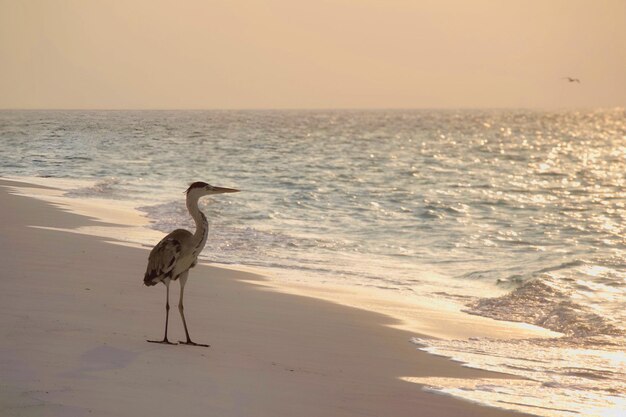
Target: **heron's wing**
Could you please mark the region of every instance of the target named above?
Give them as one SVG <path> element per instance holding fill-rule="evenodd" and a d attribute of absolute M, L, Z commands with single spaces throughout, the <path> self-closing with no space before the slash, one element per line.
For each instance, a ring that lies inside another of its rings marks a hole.
<path fill-rule="evenodd" d="M 173 270 L 182 252 L 182 245 L 179 240 L 171 236 L 167 236 L 154 247 L 149 256 L 148 264 L 144 279 L 145 285 L 155 285 L 166 277 L 171 276 Z"/>

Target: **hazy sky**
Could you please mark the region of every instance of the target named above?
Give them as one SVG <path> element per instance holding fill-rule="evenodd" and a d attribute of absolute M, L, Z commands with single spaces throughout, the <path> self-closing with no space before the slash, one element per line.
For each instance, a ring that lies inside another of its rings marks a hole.
<path fill-rule="evenodd" d="M 0 108 L 422 108 L 467 107 L 607 107 L 626 106 L 626 0 L 579 1 L 575 0 L 472 1 L 366 0 L 196 0 L 0 0 Z M 561 78 L 570 75 L 582 79 L 582 84 L 569 83 Z"/>

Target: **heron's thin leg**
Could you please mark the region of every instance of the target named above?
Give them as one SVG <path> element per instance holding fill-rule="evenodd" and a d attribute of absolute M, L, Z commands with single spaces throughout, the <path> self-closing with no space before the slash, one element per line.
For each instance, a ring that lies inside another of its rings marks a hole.
<path fill-rule="evenodd" d="M 183 301 L 184 293 L 184 289 L 188 276 L 188 272 L 184 272 L 179 279 L 180 281 L 180 297 L 178 307 L 183 322 L 184 328 L 186 334 L 187 342 L 191 342 L 186 323 L 186 320 L 184 314 L 184 308 Z"/>
<path fill-rule="evenodd" d="M 179 279 L 180 281 L 180 297 L 178 307 L 183 322 L 184 328 L 186 335 L 186 342 L 178 341 L 182 344 L 193 345 L 197 346 L 210 347 L 206 344 L 201 344 L 191 341 L 188 330 L 184 314 L 184 307 L 183 303 L 184 289 L 187 279 L 188 275 L 188 271 L 187 271 L 181 275 Z"/>
<path fill-rule="evenodd" d="M 169 312 L 170 307 L 169 304 L 169 286 L 170 280 L 171 279 L 167 278 L 162 281 L 166 287 L 166 313 L 165 330 L 164 339 L 160 341 L 158 340 L 149 340 L 147 341 L 153 343 L 176 344 L 169 341 L 167 337 L 168 326 Z"/>

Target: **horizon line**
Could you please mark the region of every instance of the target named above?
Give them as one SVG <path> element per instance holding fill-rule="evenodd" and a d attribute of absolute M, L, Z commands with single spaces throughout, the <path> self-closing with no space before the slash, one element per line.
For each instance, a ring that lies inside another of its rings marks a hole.
<path fill-rule="evenodd" d="M 596 107 L 586 106 L 574 106 L 570 107 L 564 106 L 539 106 L 535 107 L 527 106 L 497 106 L 491 107 L 487 106 L 477 107 L 462 106 L 456 107 L 300 107 L 243 107 L 239 108 L 235 107 L 213 108 L 182 108 L 156 107 L 152 108 L 148 107 L 142 108 L 103 108 L 93 107 L 87 108 L 57 107 L 0 107 L 0 111 L 147 111 L 259 111 L 413 111 L 417 110 L 430 111 L 439 111 L 450 110 L 454 111 L 463 110 L 615 110 L 624 109 L 626 105 L 617 105 L 613 106 L 600 106 Z"/>

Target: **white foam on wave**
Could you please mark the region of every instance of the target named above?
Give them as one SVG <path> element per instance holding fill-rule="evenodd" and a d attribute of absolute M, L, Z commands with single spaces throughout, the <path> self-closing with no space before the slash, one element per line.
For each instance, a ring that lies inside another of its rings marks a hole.
<path fill-rule="evenodd" d="M 74 198 L 88 198 L 92 197 L 101 198 L 113 198 L 115 195 L 116 187 L 123 182 L 119 179 L 114 177 L 110 177 L 98 180 L 87 186 L 71 189 L 66 192 L 66 196 Z"/>
<path fill-rule="evenodd" d="M 513 379 L 489 379 L 425 378 L 405 377 L 404 380 L 422 385 L 423 390 L 433 393 L 450 396 L 502 409 L 516 411 L 544 417 L 584 416 L 589 417 L 622 417 L 626 404 L 626 400 L 622 397 L 617 396 L 600 398 L 592 394 L 584 398 L 584 406 L 576 402 L 583 399 L 569 397 L 569 393 L 564 391 L 553 396 L 551 389 L 548 395 L 545 385 L 537 381 Z"/>
<path fill-rule="evenodd" d="M 412 378 L 411 381 L 424 385 L 432 390 L 474 401 L 541 416 L 554 417 L 565 415 L 583 415 L 592 417 L 616 416 L 626 408 L 626 357 L 619 347 L 581 348 L 578 340 L 569 338 L 508 340 L 484 338 L 472 338 L 464 340 L 443 340 L 416 338 L 412 341 L 418 345 L 420 350 L 449 358 L 474 368 L 514 375 L 523 379 L 464 380 L 449 378 Z"/>

